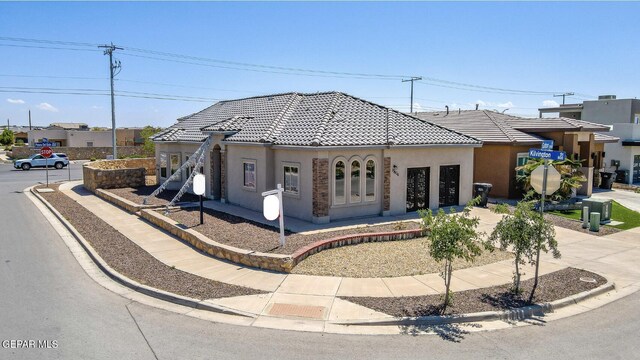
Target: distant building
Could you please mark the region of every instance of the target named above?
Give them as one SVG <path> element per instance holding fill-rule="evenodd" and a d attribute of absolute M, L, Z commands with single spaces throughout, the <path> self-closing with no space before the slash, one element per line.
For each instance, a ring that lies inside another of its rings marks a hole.
<path fill-rule="evenodd" d="M 87 129 L 64 129 L 50 126 L 46 129 L 33 130 L 28 133 L 28 144 L 32 146 L 46 138 L 49 141 L 61 147 L 112 147 L 112 130 L 101 130 L 95 131 Z M 139 146 L 143 144 L 144 140 L 141 136 L 142 128 L 118 128 L 116 131 L 116 138 L 117 146 Z M 59 124 L 70 124 L 68 123 L 56 123 Z"/>
<path fill-rule="evenodd" d="M 82 130 L 86 131 L 90 130 L 88 124 L 84 123 L 71 123 L 61 122 L 57 122 L 55 123 L 51 123 L 47 129 L 56 130 L 54 129 L 71 130 Z"/>
<path fill-rule="evenodd" d="M 28 131 L 30 131 L 29 127 L 27 126 L 20 126 L 13 125 L 9 126 L 9 128 L 14 134 L 15 143 L 19 141 L 17 140 L 22 140 L 23 143 L 26 144 L 28 143 Z M 5 124 L 4 126 L 0 126 L 0 132 L 6 128 L 8 127 Z M 36 129 L 35 126 L 34 129 Z"/>
<path fill-rule="evenodd" d="M 580 104 L 569 104 L 556 107 L 544 108 L 539 109 L 540 117 L 548 113 L 558 113 L 562 116 L 603 124 L 610 125 L 612 135 L 621 138 L 619 142 L 606 144 L 604 150 L 611 162 L 607 164 L 606 170 L 621 170 L 618 182 L 633 183 L 640 183 L 640 99 L 619 99 L 614 95 L 599 96 L 598 100 L 586 101 Z M 620 162 L 619 167 L 613 167 L 618 161 Z"/>

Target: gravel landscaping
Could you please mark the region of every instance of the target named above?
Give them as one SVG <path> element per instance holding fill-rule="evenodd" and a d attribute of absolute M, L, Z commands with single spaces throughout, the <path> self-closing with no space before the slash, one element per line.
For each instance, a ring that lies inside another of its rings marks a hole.
<path fill-rule="evenodd" d="M 58 191 L 58 185 L 49 185 L 57 191 L 50 193 L 41 193 L 43 197 L 64 216 L 91 245 L 106 262 L 116 271 L 140 283 L 169 292 L 202 300 L 207 299 L 258 294 L 264 293 L 263 291 L 227 284 L 200 277 L 165 265 L 135 244 L 104 221 L 64 194 Z"/>
<path fill-rule="evenodd" d="M 551 221 L 554 225 L 572 230 L 590 234 L 596 236 L 603 236 L 619 232 L 621 230 L 608 226 L 600 226 L 600 230 L 597 232 L 593 232 L 588 229 L 582 228 L 582 222 L 566 218 L 561 216 L 548 213 L 545 213 L 545 219 Z"/>
<path fill-rule="evenodd" d="M 286 239 L 286 247 L 279 247 L 279 230 L 274 227 L 258 223 L 228 214 L 210 209 L 205 209 L 204 224 L 199 225 L 199 208 L 186 208 L 170 211 L 168 217 L 186 226 L 203 234 L 216 242 L 244 249 L 267 253 L 284 254 L 292 254 L 298 249 L 317 241 L 344 235 L 363 233 L 385 232 L 397 230 L 395 224 L 370 226 L 318 233 L 306 235 L 285 231 Z M 420 225 L 414 222 L 404 222 L 404 229 L 418 229 Z"/>
<path fill-rule="evenodd" d="M 145 187 L 131 188 L 132 187 L 127 188 L 105 189 L 104 190 L 133 202 L 136 204 L 142 204 L 144 198 L 152 193 L 158 186 L 143 186 Z M 167 205 L 179 191 L 173 190 L 164 190 L 156 197 L 149 198 L 148 205 Z M 199 201 L 199 197 L 190 193 L 186 193 L 180 198 L 179 202 L 195 202 Z"/>
<path fill-rule="evenodd" d="M 305 259 L 296 266 L 291 272 L 295 274 L 352 277 L 360 278 L 365 277 L 388 277 L 407 276 L 434 273 L 438 273 L 443 270 L 443 266 L 432 259 L 429 254 L 429 241 L 426 237 L 416 239 L 388 242 L 365 243 L 324 250 Z M 514 258 L 513 254 L 498 250 L 492 252 L 486 251 L 472 262 L 461 261 L 453 261 L 454 270 L 484 265 L 504 260 L 510 260 Z"/>
<path fill-rule="evenodd" d="M 522 282 L 523 293 L 520 297 L 509 291 L 510 285 L 506 285 L 453 293 L 453 304 L 448 307 L 444 313 L 446 315 L 461 314 L 488 311 L 508 310 L 529 305 L 526 300 L 533 285 L 533 279 Z M 590 290 L 605 284 L 606 279 L 596 274 L 583 270 L 568 268 L 548 274 L 539 277 L 539 283 L 535 294 L 534 303 L 541 303 L 554 301 L 585 291 Z M 409 317 L 443 315 L 441 304 L 443 299 L 443 295 L 421 296 L 393 298 L 359 297 L 341 297 L 346 300 L 396 317 Z M 581 278 L 592 279 L 596 282 L 584 282 Z"/>

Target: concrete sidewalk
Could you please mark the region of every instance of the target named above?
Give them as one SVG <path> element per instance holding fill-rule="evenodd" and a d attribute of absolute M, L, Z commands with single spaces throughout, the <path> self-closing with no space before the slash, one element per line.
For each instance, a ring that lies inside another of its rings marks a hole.
<path fill-rule="evenodd" d="M 202 277 L 226 283 L 267 291 L 267 294 L 216 299 L 210 302 L 257 315 L 253 325 L 266 327 L 287 328 L 298 330 L 325 331 L 331 322 L 339 320 L 362 320 L 388 318 L 392 317 L 343 300 L 339 296 L 395 297 L 440 294 L 444 292 L 443 281 L 438 274 L 431 274 L 390 278 L 347 278 L 283 274 L 249 268 L 217 259 L 201 253 L 166 232 L 86 191 L 78 181 L 60 185 L 60 190 L 105 221 L 164 264 Z M 619 288 L 640 284 L 640 266 L 636 260 L 640 254 L 640 229 L 618 233 L 605 237 L 598 237 L 562 228 L 556 228 L 562 259 L 554 259 L 549 255 L 544 255 L 541 264 L 541 275 L 570 266 L 582 268 L 600 273 L 614 281 Z M 513 266 L 511 261 L 502 261 L 494 264 L 454 271 L 453 290 L 459 291 L 511 283 Z M 484 209 L 475 208 L 472 213 L 481 218 L 480 230 L 489 232 L 501 217 Z M 524 268 L 525 279 L 533 276 L 532 268 Z"/>

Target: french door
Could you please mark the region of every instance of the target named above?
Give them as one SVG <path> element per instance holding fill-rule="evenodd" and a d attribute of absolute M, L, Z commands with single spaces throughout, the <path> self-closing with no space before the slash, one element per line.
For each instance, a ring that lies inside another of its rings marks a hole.
<path fill-rule="evenodd" d="M 407 182 L 406 205 L 406 211 L 409 212 L 415 211 L 419 209 L 425 209 L 429 207 L 429 179 L 430 171 L 428 167 L 423 167 L 419 168 L 407 168 Z"/>
<path fill-rule="evenodd" d="M 439 207 L 456 206 L 459 204 L 459 189 L 460 167 L 459 165 L 452 165 L 448 166 L 441 166 L 440 169 L 439 194 Z"/>

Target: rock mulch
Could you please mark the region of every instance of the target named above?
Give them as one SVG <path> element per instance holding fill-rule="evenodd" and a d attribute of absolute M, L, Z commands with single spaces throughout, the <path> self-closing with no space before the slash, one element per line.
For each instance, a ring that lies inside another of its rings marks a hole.
<path fill-rule="evenodd" d="M 142 284 L 177 294 L 202 300 L 207 299 L 258 294 L 264 293 L 263 291 L 227 284 L 200 277 L 168 266 L 158 260 L 135 244 L 104 221 L 64 194 L 58 191 L 58 185 L 51 186 L 57 192 L 40 194 L 63 215 L 91 245 L 106 262 L 116 271 Z"/>
<path fill-rule="evenodd" d="M 361 297 L 342 297 L 346 300 L 396 317 L 408 317 L 461 314 L 488 311 L 495 311 L 512 309 L 529 305 L 527 299 L 533 285 L 533 278 L 521 283 L 523 291 L 522 295 L 515 295 L 509 290 L 512 285 L 507 285 L 457 292 L 453 296 L 453 304 L 448 307 L 443 314 L 441 306 L 444 295 L 437 295 L 391 298 Z M 592 272 L 573 268 L 567 268 L 552 273 L 540 276 L 538 287 L 535 294 L 534 303 L 541 303 L 555 301 L 585 291 L 590 290 L 605 284 L 606 279 Z M 596 282 L 585 282 L 580 279 L 594 279 Z"/>
<path fill-rule="evenodd" d="M 580 232 L 585 233 L 596 236 L 603 236 L 611 234 L 616 233 L 622 230 L 608 226 L 600 226 L 600 230 L 597 232 L 593 232 L 589 230 L 589 228 L 584 229 L 582 226 L 582 222 L 575 220 L 570 219 L 557 215 L 545 213 L 545 218 L 550 221 L 556 226 L 557 226 Z"/>
<path fill-rule="evenodd" d="M 199 208 L 186 208 L 178 210 L 173 210 L 167 215 L 172 219 L 179 222 L 187 227 L 199 232 L 217 242 L 243 249 L 259 252 L 290 255 L 294 253 L 297 249 L 315 242 L 339 236 L 363 233 L 385 232 L 397 230 L 397 224 L 378 225 L 304 235 L 285 231 L 286 239 L 286 247 L 279 247 L 279 230 L 274 227 L 210 209 L 205 209 L 204 224 L 199 225 Z M 420 225 L 414 222 L 405 222 L 402 229 L 418 229 Z"/>
<path fill-rule="evenodd" d="M 324 250 L 309 257 L 300 262 L 291 272 L 295 274 L 349 277 L 363 278 L 372 277 L 391 277 L 438 273 L 443 270 L 443 265 L 433 260 L 429 254 L 429 241 L 426 237 L 408 240 L 385 242 L 367 243 Z M 504 260 L 512 260 L 514 257 L 512 253 L 496 250 L 494 252 L 484 251 L 474 262 L 458 261 L 453 262 L 454 270 L 483 265 Z"/>
<path fill-rule="evenodd" d="M 145 197 L 151 194 L 158 186 L 144 186 L 142 187 L 132 188 L 132 187 L 112 189 L 105 189 L 105 190 L 135 203 L 136 204 L 142 204 Z M 156 197 L 149 198 L 148 205 L 167 205 L 179 191 L 172 190 L 165 190 Z M 193 194 L 185 193 L 178 202 L 195 202 L 199 201 L 199 197 Z"/>

